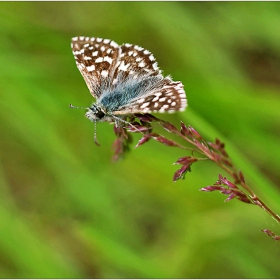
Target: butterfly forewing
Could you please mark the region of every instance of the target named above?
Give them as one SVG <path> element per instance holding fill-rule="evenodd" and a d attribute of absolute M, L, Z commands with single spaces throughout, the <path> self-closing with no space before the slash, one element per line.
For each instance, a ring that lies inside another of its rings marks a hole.
<path fill-rule="evenodd" d="M 108 81 L 110 81 L 114 73 L 114 70 L 118 61 L 120 50 L 118 44 L 111 40 L 107 39 L 95 38 L 83 37 L 73 37 L 71 46 L 76 62 L 77 66 L 81 73 L 91 93 L 95 98 L 99 98 L 102 93 L 103 88 L 104 90 L 103 84 L 108 85 Z"/>
<path fill-rule="evenodd" d="M 143 48 L 136 45 L 124 44 L 120 46 L 121 51 L 119 59 L 114 75 L 114 83 L 119 82 L 119 80 L 123 80 L 131 78 L 132 79 L 136 79 L 140 77 L 153 75 L 153 76 L 161 74 L 161 72 L 157 65 L 156 61 L 154 57 L 151 52 Z"/>

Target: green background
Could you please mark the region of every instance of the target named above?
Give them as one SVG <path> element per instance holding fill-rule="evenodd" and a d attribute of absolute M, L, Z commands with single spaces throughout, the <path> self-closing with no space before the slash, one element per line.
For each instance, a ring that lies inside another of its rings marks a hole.
<path fill-rule="evenodd" d="M 78 36 L 109 38 L 120 44 L 127 43 L 137 44 L 151 51 L 166 75 L 171 74 L 174 79 L 184 83 L 189 105 L 185 112 L 158 116 L 178 126 L 181 120 L 193 126 L 210 142 L 218 137 L 223 141 L 236 166 L 242 170 L 249 185 L 274 210 L 279 213 L 279 181 L 280 151 L 279 147 L 280 85 L 280 2 L 238 2 L 234 3 L 166 2 L 110 2 L 10 3 L 0 2 L 0 9 L 0 129 L 1 133 L 0 142 L 0 277 L 11 278 L 78 278 L 280 278 L 280 244 L 259 231 L 267 227 L 279 235 L 280 227 L 262 209 L 234 200 L 224 204 L 225 196 L 218 193 L 203 193 L 198 189 L 215 183 L 219 173 L 227 175 L 210 161 L 196 163 L 184 181 L 172 182 L 173 173 L 180 167 L 172 165 L 178 158 L 190 154 L 177 148 L 170 148 L 154 141 L 131 151 L 122 161 L 112 162 L 114 134 L 112 125 L 105 123 L 98 124 L 97 133 L 101 148 L 93 143 L 94 126 L 84 116 L 84 110 L 69 110 L 68 103 L 87 107 L 94 101 L 76 66 L 70 47 L 71 37 Z M 134 135 L 134 146 L 141 136 Z M 158 128 L 159 133 L 167 134 Z"/>

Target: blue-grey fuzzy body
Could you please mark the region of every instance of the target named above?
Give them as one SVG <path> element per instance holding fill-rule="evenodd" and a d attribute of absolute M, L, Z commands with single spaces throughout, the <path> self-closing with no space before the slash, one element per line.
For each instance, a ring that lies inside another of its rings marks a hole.
<path fill-rule="evenodd" d="M 154 89 L 161 86 L 160 85 L 163 78 L 161 74 L 157 76 L 149 76 L 143 79 L 143 77 L 136 79 L 130 79 L 117 85 L 113 90 L 107 89 L 107 91 L 104 91 L 100 98 L 96 103 L 96 104 L 101 106 L 107 114 L 111 114 L 117 111 L 123 110 L 126 111 L 132 111 L 136 109 L 133 105 L 135 101 L 140 99 L 143 95 L 143 97 L 150 93 Z"/>

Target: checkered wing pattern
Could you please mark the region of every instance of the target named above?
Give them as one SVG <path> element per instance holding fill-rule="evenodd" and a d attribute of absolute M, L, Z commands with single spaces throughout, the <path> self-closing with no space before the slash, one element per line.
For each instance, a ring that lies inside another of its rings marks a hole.
<path fill-rule="evenodd" d="M 128 44 L 124 44 L 120 46 L 121 51 L 118 63 L 117 64 L 117 68 L 114 75 L 114 78 L 117 78 L 118 74 L 122 72 L 121 78 L 124 79 L 130 77 L 136 80 L 138 77 L 150 75 L 153 76 L 160 75 L 161 71 L 158 67 L 155 59 L 151 52 L 143 48 L 136 45 Z M 113 83 L 119 82 L 118 80 Z"/>
<path fill-rule="evenodd" d="M 95 98 L 99 98 L 111 77 L 113 76 L 115 68 L 119 58 L 120 50 L 118 44 L 111 40 L 107 39 L 96 38 L 92 38 L 80 36 L 81 37 L 74 37 L 72 40 L 71 46 L 76 62 L 77 66 L 83 77 L 91 93 Z"/>
<path fill-rule="evenodd" d="M 184 111 L 187 105 L 187 101 L 185 92 L 183 88 L 183 84 L 180 82 L 174 82 L 168 77 L 160 82 L 160 86 L 155 88 L 148 92 L 141 98 L 135 99 L 128 105 L 123 108 L 122 107 L 122 111 L 132 113 L 130 114 L 137 113 L 172 113 L 176 111 Z M 114 112 L 117 114 L 120 112 Z"/>

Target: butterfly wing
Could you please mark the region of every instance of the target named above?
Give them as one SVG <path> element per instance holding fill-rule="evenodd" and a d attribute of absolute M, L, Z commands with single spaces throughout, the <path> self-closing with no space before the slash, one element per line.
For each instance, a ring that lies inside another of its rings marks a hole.
<path fill-rule="evenodd" d="M 133 99 L 132 99 L 130 103 L 124 106 L 119 110 L 112 113 L 118 115 L 124 114 L 145 113 L 172 113 L 176 111 L 184 111 L 187 105 L 187 101 L 186 94 L 183 87 L 183 83 L 176 81 L 177 82 L 172 81 L 168 76 L 162 80 L 155 82 L 150 90 L 146 90 L 141 96 L 141 94 Z"/>
<path fill-rule="evenodd" d="M 108 85 L 111 78 L 114 73 L 114 70 L 119 59 L 120 49 L 117 43 L 111 40 L 107 39 L 96 38 L 92 38 L 80 36 L 72 38 L 71 46 L 73 54 L 75 58 L 77 66 L 85 81 L 91 93 L 95 98 L 99 98 L 103 91 Z"/>

